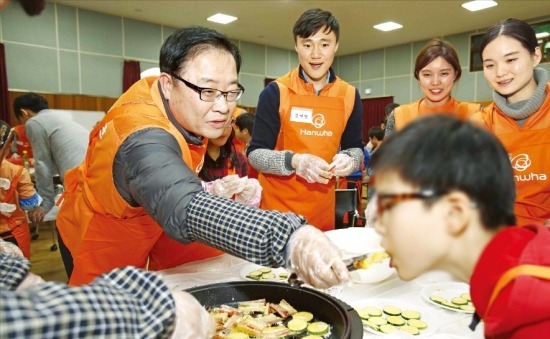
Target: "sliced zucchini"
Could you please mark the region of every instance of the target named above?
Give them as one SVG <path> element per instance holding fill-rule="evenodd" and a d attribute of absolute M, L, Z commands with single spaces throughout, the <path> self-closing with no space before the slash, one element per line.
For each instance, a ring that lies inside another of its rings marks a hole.
<path fill-rule="evenodd" d="M 411 319 L 420 319 L 421 317 L 421 316 L 420 312 L 412 310 L 406 310 L 401 313 L 401 315 L 402 317 L 408 320 Z"/>
<path fill-rule="evenodd" d="M 324 322 L 318 321 L 319 322 L 314 322 L 308 325 L 307 326 L 307 332 L 310 334 L 319 335 L 323 335 L 328 333 L 329 331 L 329 326 L 328 324 Z"/>
<path fill-rule="evenodd" d="M 396 326 L 402 326 L 406 324 L 406 322 L 404 318 L 400 316 L 387 316 L 386 319 L 389 324 Z"/>
<path fill-rule="evenodd" d="M 364 308 L 365 312 L 371 316 L 375 317 L 379 317 L 382 316 L 382 311 L 380 308 L 376 307 L 369 306 Z"/>
<path fill-rule="evenodd" d="M 260 279 L 261 280 L 272 280 L 276 278 L 276 275 L 275 274 L 271 272 L 266 272 L 268 273 L 263 273 Z"/>
<path fill-rule="evenodd" d="M 372 329 L 376 331 L 379 331 L 379 325 L 376 324 L 369 320 L 362 320 L 362 323 Z"/>
<path fill-rule="evenodd" d="M 436 303 L 441 304 L 445 302 L 447 302 L 448 301 L 444 298 L 440 296 L 436 295 L 432 295 L 431 297 L 430 295 L 430 300 L 431 300 Z"/>
<path fill-rule="evenodd" d="M 355 310 L 358 314 L 361 319 L 369 319 L 370 316 L 367 311 L 363 308 L 356 308 Z"/>
<path fill-rule="evenodd" d="M 388 324 L 380 326 L 379 330 L 380 332 L 388 334 L 391 333 L 398 331 L 398 328 L 392 325 Z"/>
<path fill-rule="evenodd" d="M 268 273 L 272 271 L 272 269 L 267 267 L 263 267 L 258 270 L 263 273 Z"/>
<path fill-rule="evenodd" d="M 455 297 L 451 299 L 451 303 L 455 304 L 456 305 L 466 305 L 468 302 L 468 300 L 464 298 L 460 297 Z"/>
<path fill-rule="evenodd" d="M 424 329 L 428 327 L 428 324 L 422 320 L 412 319 L 407 322 L 409 326 L 415 327 L 419 329 L 420 330 Z"/>
<path fill-rule="evenodd" d="M 388 323 L 387 319 L 382 317 L 371 317 L 367 320 L 370 322 L 378 326 L 383 325 Z"/>
<path fill-rule="evenodd" d="M 313 318 L 313 314 L 309 312 L 302 311 L 294 314 L 292 316 L 293 319 L 301 319 L 307 322 L 310 322 Z"/>
<path fill-rule="evenodd" d="M 389 305 L 391 306 L 387 306 L 383 307 L 383 312 L 389 315 L 391 315 L 396 316 L 401 314 L 401 309 L 397 307 L 393 306 Z"/>
<path fill-rule="evenodd" d="M 404 325 L 399 328 L 399 330 L 407 333 L 413 335 L 418 335 L 420 334 L 420 330 L 418 328 L 408 325 Z"/>
<path fill-rule="evenodd" d="M 255 280 L 259 280 L 262 276 L 263 274 L 264 273 L 259 270 L 254 270 L 256 271 L 252 271 L 246 276 L 249 278 Z"/>
<path fill-rule="evenodd" d="M 281 274 L 280 272 L 278 276 L 280 278 L 278 279 L 285 280 L 287 279 L 289 275 L 288 272 L 282 272 Z"/>
<path fill-rule="evenodd" d="M 306 336 L 301 338 L 304 339 L 324 339 L 320 336 L 316 335 L 308 335 Z"/>
<path fill-rule="evenodd" d="M 308 322 L 302 319 L 292 319 L 287 323 L 287 327 L 291 330 L 295 332 L 301 332 L 305 330 L 308 326 Z"/>
<path fill-rule="evenodd" d="M 462 305 L 461 304 L 460 309 L 467 312 L 472 312 L 472 314 L 475 310 L 475 307 L 471 305 Z"/>
<path fill-rule="evenodd" d="M 441 304 L 441 305 L 451 308 L 456 309 L 460 309 L 460 305 L 455 304 L 451 302 L 446 301 L 442 303 Z"/>
<path fill-rule="evenodd" d="M 464 293 L 460 295 L 460 297 L 465 299 L 469 302 L 471 302 L 471 295 L 468 293 Z"/>

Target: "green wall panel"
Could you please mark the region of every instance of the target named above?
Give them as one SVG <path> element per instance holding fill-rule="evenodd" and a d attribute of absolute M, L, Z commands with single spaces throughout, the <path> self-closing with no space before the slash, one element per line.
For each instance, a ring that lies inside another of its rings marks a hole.
<path fill-rule="evenodd" d="M 82 85 L 83 93 L 92 95 L 116 97 L 122 93 L 122 79 L 123 59 L 117 58 L 94 55 L 90 55 L 82 54 L 81 59 Z"/>
<path fill-rule="evenodd" d="M 271 47 L 266 47 L 266 73 L 267 77 L 279 77 L 287 73 L 290 69 L 289 55 L 289 51 L 284 49 L 277 48 Z"/>
<path fill-rule="evenodd" d="M 39 16 L 28 16 L 17 3 L 6 7 L 0 14 L 2 18 L 2 27 L 3 39 L 7 41 L 17 42 L 42 46 L 52 47 L 56 47 L 55 22 L 55 9 L 53 4 L 46 4 L 45 8 Z"/>
<path fill-rule="evenodd" d="M 265 74 L 266 68 L 265 64 L 266 60 L 265 50 L 265 46 L 257 44 L 245 42 L 240 42 L 240 49 L 243 61 L 243 65 L 240 71 L 246 73 L 259 74 Z"/>
<path fill-rule="evenodd" d="M 162 38 L 161 27 L 157 25 L 129 19 L 124 19 L 124 45 L 125 49 L 124 54 L 126 59 L 137 58 L 150 59 L 157 60 L 162 43 Z"/>
<path fill-rule="evenodd" d="M 239 100 L 238 104 L 246 106 L 255 107 L 257 106 L 258 99 L 260 94 L 264 87 L 264 76 L 251 75 L 247 74 L 241 74 L 240 77 L 239 82 L 245 87 L 245 91 L 242 96 Z"/>
<path fill-rule="evenodd" d="M 57 52 L 53 49 L 28 46 L 5 43 L 6 57 L 6 64 L 9 88 L 41 92 L 59 93 L 58 78 Z"/>
<path fill-rule="evenodd" d="M 60 56 L 60 67 L 61 89 L 61 93 L 72 93 L 76 94 L 80 93 L 80 83 L 78 54 L 75 52 L 64 51 L 60 51 L 59 58 Z"/>
<path fill-rule="evenodd" d="M 373 51 L 365 52 L 361 53 L 361 79 L 375 79 L 384 77 L 384 49 L 379 49 Z"/>
<path fill-rule="evenodd" d="M 81 51 L 120 56 L 122 55 L 122 18 L 114 16 L 83 10 L 79 10 L 80 46 Z"/>
<path fill-rule="evenodd" d="M 77 22 L 76 17 L 76 9 L 71 7 L 63 6 L 58 6 L 57 9 L 58 24 L 59 44 L 59 48 L 63 49 L 78 50 Z"/>

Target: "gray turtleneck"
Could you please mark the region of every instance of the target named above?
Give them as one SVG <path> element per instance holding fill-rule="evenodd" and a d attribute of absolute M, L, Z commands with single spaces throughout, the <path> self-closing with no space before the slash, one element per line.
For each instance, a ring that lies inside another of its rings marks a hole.
<path fill-rule="evenodd" d="M 548 79 L 548 75 L 545 69 L 538 67 L 534 69 L 534 77 L 537 84 L 537 88 L 533 94 L 529 99 L 517 102 L 512 104 L 508 103 L 506 97 L 503 96 L 494 90 L 493 97 L 496 106 L 506 115 L 516 120 L 519 126 L 523 126 L 526 119 L 539 110 L 546 98 L 546 90 Z"/>

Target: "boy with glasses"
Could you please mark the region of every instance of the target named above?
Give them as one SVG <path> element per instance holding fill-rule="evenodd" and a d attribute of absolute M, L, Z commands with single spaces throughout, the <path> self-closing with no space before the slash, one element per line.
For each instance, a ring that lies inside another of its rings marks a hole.
<path fill-rule="evenodd" d="M 484 320 L 486 338 L 534 338 L 550 331 L 550 304 L 542 301 L 550 294 L 550 231 L 546 226 L 533 224 L 522 227 L 511 227 L 516 221 L 514 214 L 515 186 L 509 156 L 498 140 L 486 130 L 450 116 L 436 115 L 415 121 L 391 137 L 387 138 L 370 160 L 375 172 L 377 207 L 375 227 L 382 238 L 381 244 L 391 256 L 391 265 L 396 268 L 400 279 L 410 280 L 430 270 L 446 270 L 456 278 L 470 283 L 470 294 L 477 313 L 472 324 L 474 328 L 480 317 Z"/>

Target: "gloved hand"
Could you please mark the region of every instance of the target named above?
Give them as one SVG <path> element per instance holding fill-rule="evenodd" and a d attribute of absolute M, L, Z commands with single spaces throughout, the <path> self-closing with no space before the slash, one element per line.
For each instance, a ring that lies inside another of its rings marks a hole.
<path fill-rule="evenodd" d="M 297 175 L 306 179 L 308 183 L 313 183 L 317 182 L 325 184 L 333 177 L 333 173 L 330 172 L 330 166 L 326 161 L 319 157 L 314 155 L 308 154 L 295 154 L 293 160 L 293 164 L 297 164 L 294 166 Z"/>
<path fill-rule="evenodd" d="M 27 212 L 28 214 L 29 220 L 34 223 L 38 223 L 42 222 L 46 214 L 46 211 L 40 207 L 38 207 L 36 208 Z"/>
<path fill-rule="evenodd" d="M 306 225 L 299 228 L 292 234 L 287 244 L 287 267 L 291 270 L 295 270 L 299 279 L 317 288 L 326 288 L 346 282 L 350 279 L 348 270 L 341 257 L 341 251 L 335 247 L 322 231 L 310 225 Z"/>
<path fill-rule="evenodd" d="M 377 196 L 375 193 L 372 198 L 369 201 L 366 208 L 365 209 L 364 213 L 366 220 L 366 226 L 369 227 L 374 227 L 375 225 L 376 220 L 377 216 L 377 206 L 376 208 L 377 202 Z"/>
<path fill-rule="evenodd" d="M 332 172 L 335 176 L 344 177 L 348 176 L 354 169 L 354 162 L 353 158 L 346 154 L 339 153 L 334 156 L 331 164 L 330 165 L 332 168 Z"/>
<path fill-rule="evenodd" d="M 239 180 L 244 180 L 245 186 L 243 190 L 235 195 L 235 201 L 242 203 L 246 205 L 254 207 L 258 207 L 261 200 L 262 188 L 258 180 L 252 178 L 244 177 Z"/>
<path fill-rule="evenodd" d="M 208 338 L 212 338 L 215 332 L 215 325 L 214 320 L 210 314 L 206 310 L 191 294 L 183 291 L 177 291 L 172 293 L 173 297 L 175 301 L 176 311 L 175 329 L 171 336 L 174 339 L 183 339 Z"/>
<path fill-rule="evenodd" d="M 44 283 L 46 282 L 41 277 L 30 272 L 28 274 L 18 287 L 17 286 L 16 291 L 21 291 L 26 289 L 32 286 Z"/>
<path fill-rule="evenodd" d="M 13 213 L 16 209 L 16 205 L 7 203 L 0 203 L 0 214 L 10 217 L 12 212 Z"/>
<path fill-rule="evenodd" d="M 0 240 L 0 253 L 5 253 L 5 254 L 23 258 L 25 257 L 19 247 L 12 243 L 7 241 L 4 241 L 1 237 Z"/>
<path fill-rule="evenodd" d="M 234 174 L 216 180 L 212 182 L 206 183 L 205 190 L 210 193 L 214 195 L 221 196 L 226 198 L 230 198 L 234 195 L 241 192 L 245 188 L 246 182 L 241 180 L 238 175 Z"/>

